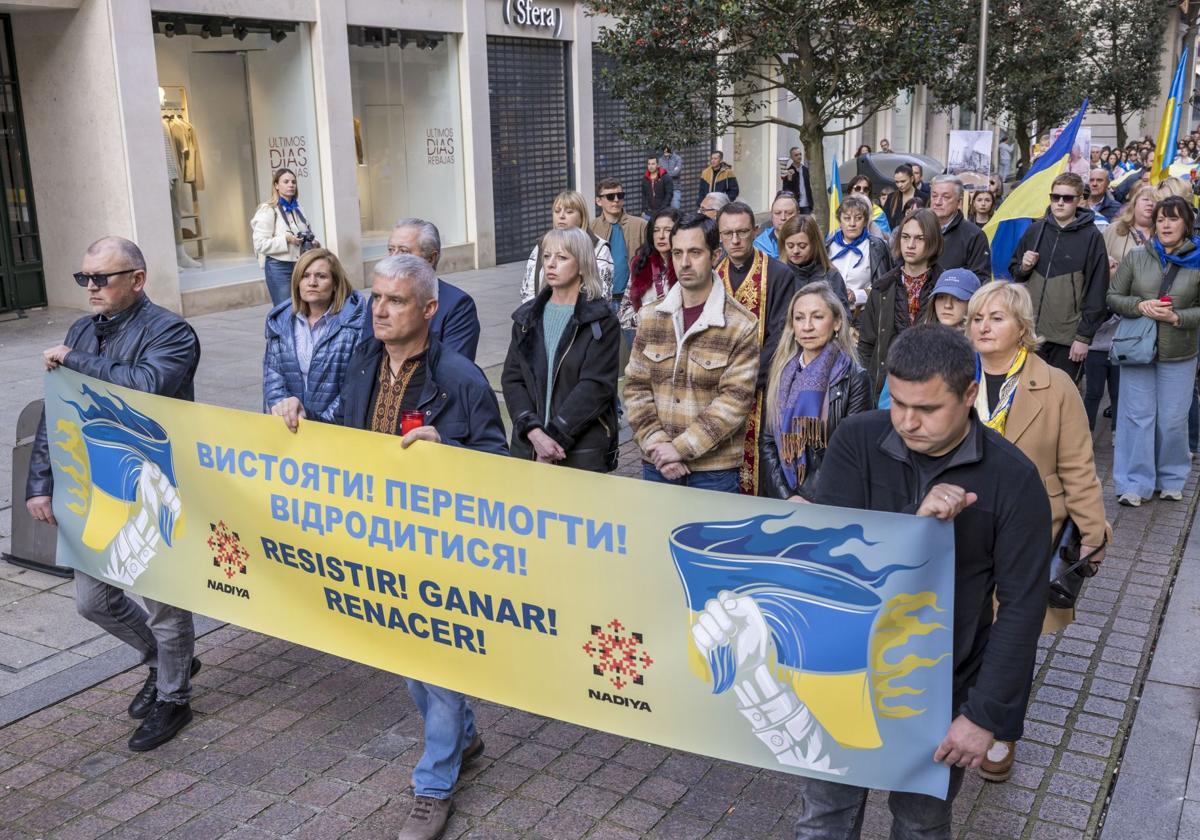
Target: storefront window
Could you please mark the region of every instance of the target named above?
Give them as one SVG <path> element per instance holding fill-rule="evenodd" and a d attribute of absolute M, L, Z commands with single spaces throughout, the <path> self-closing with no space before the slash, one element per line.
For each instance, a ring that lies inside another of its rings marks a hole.
<path fill-rule="evenodd" d="M 467 239 L 457 35 L 351 26 L 349 50 L 357 162 L 359 203 L 366 258 L 381 253 L 394 221 L 405 216 L 424 217 L 438 226 L 444 246 L 464 243 Z"/>
<path fill-rule="evenodd" d="M 907 152 L 910 148 L 910 131 L 913 106 L 911 90 L 906 89 L 898 92 L 893 109 L 893 125 L 891 143 L 893 150 L 900 152 Z"/>
<path fill-rule="evenodd" d="M 310 42 L 306 25 L 158 13 L 154 17 L 156 57 L 168 171 L 163 173 L 164 187 L 170 189 L 182 289 L 187 290 L 255 279 L 264 275 L 252 241 L 250 220 L 261 204 L 272 199 L 272 175 L 278 168 L 289 168 L 296 174 L 302 215 L 318 241 L 324 242 L 324 223 L 318 159 Z"/>

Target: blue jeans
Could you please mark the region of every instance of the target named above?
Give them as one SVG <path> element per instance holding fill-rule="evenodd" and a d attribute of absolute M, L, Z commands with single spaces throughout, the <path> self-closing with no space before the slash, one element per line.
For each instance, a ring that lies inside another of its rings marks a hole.
<path fill-rule="evenodd" d="M 671 207 L 677 210 L 680 209 L 681 203 L 681 189 L 674 189 L 672 194 Z"/>
<path fill-rule="evenodd" d="M 664 477 L 654 465 L 643 462 L 643 479 L 648 481 L 737 494 L 739 490 L 738 469 L 715 470 L 707 471 L 696 471 L 676 480 L 670 480 Z"/>
<path fill-rule="evenodd" d="M 1154 363 L 1149 365 L 1126 365 L 1121 369 L 1113 470 L 1114 485 L 1117 496 L 1132 493 L 1148 499 L 1155 490 L 1182 491 L 1190 471 L 1187 418 L 1194 388 L 1197 359 L 1183 361 Z"/>
<path fill-rule="evenodd" d="M 857 840 L 861 835 L 868 789 L 830 781 L 805 778 L 798 780 L 801 786 L 802 809 L 797 821 L 796 840 Z M 888 803 L 893 819 L 890 840 L 948 840 L 951 836 L 951 818 L 953 802 L 961 786 L 964 770 L 956 767 L 950 769 L 948 794 L 945 800 L 923 794 L 892 792 L 888 794 Z"/>
<path fill-rule="evenodd" d="M 405 678 L 410 694 L 424 721 L 424 750 L 413 771 L 412 779 L 415 796 L 445 799 L 450 798 L 459 774 L 463 752 L 476 736 L 475 717 L 465 695 L 424 682 Z"/>
<path fill-rule="evenodd" d="M 273 306 L 291 299 L 291 280 L 295 262 L 284 261 L 268 256 L 265 260 L 264 269 L 266 282 Z"/>

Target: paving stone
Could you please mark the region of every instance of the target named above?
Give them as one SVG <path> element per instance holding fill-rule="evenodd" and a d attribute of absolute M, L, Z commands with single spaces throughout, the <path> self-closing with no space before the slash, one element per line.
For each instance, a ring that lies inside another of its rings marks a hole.
<path fill-rule="evenodd" d="M 1080 800 L 1089 804 L 1094 803 L 1100 790 L 1100 784 L 1092 780 L 1062 772 L 1057 772 L 1052 776 L 1047 789 L 1050 793 L 1069 798 Z"/>
<path fill-rule="evenodd" d="M 1091 815 L 1091 805 L 1077 802 L 1054 796 L 1047 796 L 1042 801 L 1038 814 L 1041 819 L 1079 829 L 1087 828 Z"/>
<path fill-rule="evenodd" d="M 997 838 L 1020 838 L 1026 823 L 1026 816 L 1013 812 L 987 807 L 982 807 L 975 810 L 971 824 L 973 829 L 983 832 L 987 836 Z"/>

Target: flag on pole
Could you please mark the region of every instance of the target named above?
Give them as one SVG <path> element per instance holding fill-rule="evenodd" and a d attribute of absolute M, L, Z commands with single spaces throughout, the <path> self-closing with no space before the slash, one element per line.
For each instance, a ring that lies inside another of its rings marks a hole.
<path fill-rule="evenodd" d="M 1048 204 L 1048 197 L 1053 180 L 1067 168 L 1070 154 L 1087 107 L 1086 98 L 1076 115 L 1046 152 L 1036 159 L 1021 182 L 1001 205 L 992 219 L 983 229 L 991 244 L 992 272 L 995 279 L 1012 279 L 1008 264 L 1022 235 L 1032 222 L 1045 214 Z"/>
<path fill-rule="evenodd" d="M 1185 45 L 1176 69 L 1163 114 L 1158 139 L 1150 172 L 1150 182 L 1155 185 L 1170 176 L 1169 168 L 1174 160 L 1183 102 L 1185 68 L 1187 60 L 1188 49 Z"/>
<path fill-rule="evenodd" d="M 829 189 L 829 217 L 827 230 L 831 234 L 838 229 L 837 212 L 841 202 L 842 192 L 838 165 L 836 157 L 834 157 L 832 167 L 831 183 Z"/>

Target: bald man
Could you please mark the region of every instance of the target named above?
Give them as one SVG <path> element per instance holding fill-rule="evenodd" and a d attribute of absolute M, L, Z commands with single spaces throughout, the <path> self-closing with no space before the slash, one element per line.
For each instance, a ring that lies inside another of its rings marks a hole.
<path fill-rule="evenodd" d="M 1104 168 L 1094 168 L 1089 173 L 1089 206 L 1097 216 L 1101 216 L 1109 222 L 1113 221 L 1121 209 L 1121 205 L 1109 191 L 1110 175 Z"/>
<path fill-rule="evenodd" d="M 69 329 L 64 343 L 43 351 L 44 368 L 49 371 L 60 366 L 126 388 L 191 401 L 194 397 L 193 381 L 200 357 L 199 339 L 186 320 L 151 302 L 145 293 L 146 263 L 136 243 L 111 235 L 90 245 L 74 278 L 85 294 L 93 314 L 79 319 Z M 128 742 L 133 751 L 149 751 L 174 737 L 193 718 L 190 706 L 190 680 L 201 664 L 194 657 L 194 626 L 191 612 L 145 598 L 145 610 L 117 586 L 77 571 L 74 578 L 77 612 L 136 650 L 150 669 L 145 683 L 127 708 L 131 718 L 143 721 Z M 53 479 L 44 415 L 35 438 L 26 489 L 26 506 L 34 519 L 56 526 L 52 505 Z M 161 535 L 153 533 L 155 517 L 131 517 L 111 543 L 112 565 L 136 577 L 128 570 L 142 565 Z M 151 494 L 159 506 L 178 501 L 170 482 L 151 457 L 139 472 L 139 501 L 144 505 Z M 133 557 L 124 557 L 134 545 L 144 547 Z M 138 560 L 129 568 L 125 560 Z"/>

